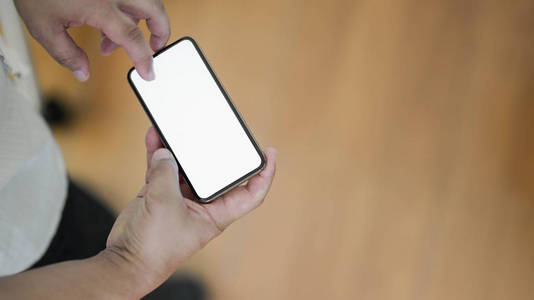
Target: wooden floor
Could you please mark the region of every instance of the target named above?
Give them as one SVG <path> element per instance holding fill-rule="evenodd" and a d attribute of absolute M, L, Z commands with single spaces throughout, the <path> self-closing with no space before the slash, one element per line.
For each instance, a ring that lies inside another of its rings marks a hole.
<path fill-rule="evenodd" d="M 278 171 L 272 191 L 262 207 L 241 221 L 199 253 L 184 268 L 204 278 L 218 299 L 534 299 L 534 1 L 420 1 L 408 0 L 316 1 L 302 0 L 242 1 L 165 1 L 172 22 L 172 40 L 185 35 L 195 36 L 262 146 L 276 146 L 279 151 Z M 143 181 L 144 161 L 143 138 L 149 123 L 124 77 L 131 64 L 121 50 L 106 59 L 98 54 L 99 33 L 90 29 L 73 30 L 80 44 L 87 49 L 92 60 L 92 79 L 79 85 L 69 73 L 57 66 L 36 44 L 32 43 L 43 92 L 65 95 L 78 115 L 72 127 L 56 131 L 72 176 L 94 188 L 118 211 L 135 196 Z"/>

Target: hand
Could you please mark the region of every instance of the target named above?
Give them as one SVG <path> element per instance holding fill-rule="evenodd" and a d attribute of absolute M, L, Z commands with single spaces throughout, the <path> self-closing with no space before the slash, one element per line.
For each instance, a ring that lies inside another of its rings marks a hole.
<path fill-rule="evenodd" d="M 89 62 L 86 53 L 76 45 L 66 30 L 71 27 L 86 25 L 94 27 L 100 30 L 103 36 L 101 47 L 102 54 L 108 55 L 117 47 L 122 46 L 134 63 L 137 70 L 142 78 L 146 80 L 153 80 L 155 77 L 152 64 L 152 55 L 150 48 L 155 51 L 162 49 L 169 39 L 170 29 L 168 17 L 160 0 L 50 0 L 14 0 L 17 9 L 32 36 L 41 44 L 56 61 L 73 72 L 78 80 L 83 81 L 89 79 Z M 149 47 L 141 31 L 137 25 L 140 19 L 145 19 L 151 34 Z"/>
<path fill-rule="evenodd" d="M 276 151 L 271 148 L 266 150 L 267 164 L 264 170 L 250 179 L 246 185 L 237 187 L 210 203 L 201 205 L 190 199 L 191 192 L 184 183 L 180 183 L 177 164 L 169 151 L 163 148 L 157 133 L 151 127 L 146 136 L 147 158 L 147 166 L 146 183 L 137 196 L 119 215 L 108 238 L 106 251 L 111 251 L 137 267 L 138 273 L 146 276 L 142 282 L 148 282 L 149 289 L 154 289 L 166 279 L 188 258 L 203 247 L 233 222 L 261 204 L 269 189 L 275 173 L 275 161 Z"/>

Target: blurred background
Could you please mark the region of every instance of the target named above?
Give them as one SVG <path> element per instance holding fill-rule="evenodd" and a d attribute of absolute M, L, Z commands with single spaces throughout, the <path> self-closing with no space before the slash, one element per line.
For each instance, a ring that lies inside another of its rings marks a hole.
<path fill-rule="evenodd" d="M 274 146 L 279 150 L 278 169 L 274 184 L 263 206 L 235 224 L 193 258 L 182 269 L 203 278 L 215 299 L 533 299 L 534 287 L 534 1 L 433 1 L 398 0 L 320 1 L 300 0 L 242 1 L 181 1 L 164 1 L 171 20 L 173 41 L 187 34 L 195 37 L 261 145 Z M 143 184 L 145 167 L 144 138 L 149 122 L 126 82 L 126 73 L 132 64 L 121 49 L 109 57 L 99 55 L 100 33 L 85 27 L 70 31 L 90 57 L 92 78 L 81 85 L 32 39 L 31 46 L 43 95 L 57 100 L 72 113 L 69 123 L 54 128 L 72 177 L 100 195 L 117 213 L 133 198 Z"/>

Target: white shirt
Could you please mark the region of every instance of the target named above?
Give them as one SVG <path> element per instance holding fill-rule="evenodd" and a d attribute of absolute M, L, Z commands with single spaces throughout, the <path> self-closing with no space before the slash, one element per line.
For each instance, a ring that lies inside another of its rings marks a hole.
<path fill-rule="evenodd" d="M 12 1 L 0 1 L 0 276 L 12 274 L 25 270 L 37 261 L 46 251 L 59 223 L 66 196 L 67 182 L 65 166 L 59 149 L 49 129 L 39 113 L 39 92 L 32 69 L 31 60 L 26 43 L 25 36 Z"/>

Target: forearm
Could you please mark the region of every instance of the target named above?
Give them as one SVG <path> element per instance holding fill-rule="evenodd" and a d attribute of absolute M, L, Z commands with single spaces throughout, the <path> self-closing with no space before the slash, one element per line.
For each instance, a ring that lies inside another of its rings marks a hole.
<path fill-rule="evenodd" d="M 148 280 L 127 260 L 113 252 L 105 250 L 96 256 L 83 260 L 70 261 L 56 264 L 5 277 L 0 278 L 0 298 L 5 299 L 138 299 L 153 289 L 153 283 Z"/>

